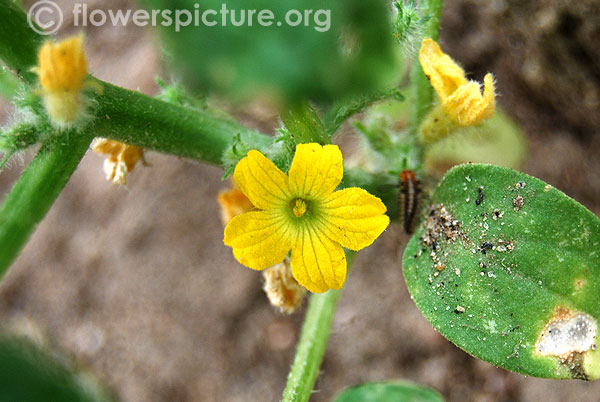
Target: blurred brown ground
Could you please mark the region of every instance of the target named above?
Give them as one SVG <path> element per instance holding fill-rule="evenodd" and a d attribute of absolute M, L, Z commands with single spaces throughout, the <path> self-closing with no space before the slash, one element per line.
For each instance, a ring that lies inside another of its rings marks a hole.
<path fill-rule="evenodd" d="M 102 175 L 102 158 L 90 152 L 1 284 L 0 289 L 0 319 L 4 324 L 25 319 L 39 327 L 51 342 L 68 352 L 84 367 L 100 375 L 123 401 L 278 401 L 291 363 L 305 307 L 290 318 L 271 309 L 261 289 L 261 275 L 238 265 L 222 242 L 222 228 L 215 196 L 224 186 L 219 168 L 149 152 L 150 167 L 135 169 L 127 189 L 111 186 Z M 500 93 L 499 103 L 526 128 L 530 152 L 524 171 L 545 180 L 600 214 L 600 111 L 600 14 L 597 1 L 552 0 L 548 2 L 451 0 L 445 6 L 441 39 L 444 48 L 479 80 L 487 70 L 495 73 Z M 466 355 L 435 332 L 411 302 L 404 283 L 398 258 L 407 239 L 394 225 L 374 245 L 359 255 L 336 314 L 331 338 L 312 401 L 327 401 L 342 388 L 366 381 L 406 379 L 435 387 L 450 401 L 598 401 L 600 382 L 540 380 L 506 372 Z M 158 57 L 159 45 L 151 30 L 107 27 L 86 30 L 91 72 L 102 79 L 150 94 L 156 93 L 155 76 L 164 75 Z M 271 112 L 250 107 L 235 114 L 246 123 L 271 133 L 278 122 Z M 0 175 L 0 193 L 4 196 L 24 165 L 18 162 Z M 132 6 L 128 0 L 88 1 L 88 5 L 105 9 Z M 64 10 L 71 10 L 73 1 L 57 1 Z M 0 110 L 5 121 L 11 112 L 5 103 Z"/>

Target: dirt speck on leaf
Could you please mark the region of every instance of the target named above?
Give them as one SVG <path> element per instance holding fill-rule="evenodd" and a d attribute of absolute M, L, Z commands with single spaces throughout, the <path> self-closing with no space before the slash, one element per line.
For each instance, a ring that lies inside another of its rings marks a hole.
<path fill-rule="evenodd" d="M 428 247 L 431 246 L 435 249 L 437 244 L 440 240 L 451 241 L 455 241 L 460 235 L 460 222 L 453 217 L 447 210 L 445 206 L 441 204 L 437 204 L 432 206 L 424 224 L 426 231 L 422 241 L 424 246 Z"/>
<path fill-rule="evenodd" d="M 517 196 L 513 199 L 514 211 L 517 212 L 523 207 L 524 203 L 524 197 L 520 196 L 522 195 L 517 194 Z"/>

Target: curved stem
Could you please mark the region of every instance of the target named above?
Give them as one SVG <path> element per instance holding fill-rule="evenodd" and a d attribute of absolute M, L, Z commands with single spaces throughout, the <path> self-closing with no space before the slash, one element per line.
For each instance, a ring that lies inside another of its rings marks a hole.
<path fill-rule="evenodd" d="M 298 342 L 295 358 L 287 380 L 287 384 L 283 394 L 282 402 L 305 402 L 309 400 L 323 357 L 329 336 L 336 307 L 342 290 L 330 290 L 324 294 L 312 294 L 306 314 L 300 338 Z M 347 252 L 348 268 L 352 265 L 356 252 Z"/>

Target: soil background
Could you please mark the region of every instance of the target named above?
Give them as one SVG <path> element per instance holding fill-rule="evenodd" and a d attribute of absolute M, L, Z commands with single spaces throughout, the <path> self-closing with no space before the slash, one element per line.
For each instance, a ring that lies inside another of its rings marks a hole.
<path fill-rule="evenodd" d="M 152 167 L 136 168 L 126 189 L 111 185 L 103 179 L 102 158 L 90 151 L 49 213 L 0 285 L 0 323 L 31 328 L 73 357 L 81 367 L 98 374 L 122 401 L 278 401 L 283 390 L 305 308 L 290 317 L 273 310 L 263 294 L 261 275 L 238 264 L 222 241 L 222 228 L 215 196 L 224 187 L 221 169 L 151 152 L 146 156 Z M 495 74 L 502 107 L 525 127 L 530 153 L 523 170 L 561 189 L 599 215 L 600 211 L 600 13 L 598 1 L 503 1 L 450 0 L 445 4 L 441 36 L 442 47 L 479 80 L 490 70 Z M 373 246 L 360 253 L 348 282 L 333 324 L 333 331 L 313 398 L 314 402 L 329 401 L 340 389 L 363 382 L 390 379 L 407 379 L 437 388 L 449 401 L 600 401 L 600 382 L 558 381 L 529 378 L 502 370 L 468 356 L 436 333 L 409 299 L 398 259 L 407 240 L 398 226 L 391 226 Z M 169 77 L 159 61 L 159 42 L 152 31 L 131 26 L 125 28 L 91 27 L 86 31 L 91 73 L 102 79 L 150 94 L 157 93 L 154 76 Z M 234 112 L 244 123 L 272 133 L 278 124 L 274 112 L 255 105 Z M 0 195 L 6 193 L 34 152 L 28 153 L 0 175 Z M 91 8 L 111 9 L 135 7 L 129 0 L 87 1 Z M 9 121 L 12 111 L 8 104 L 1 103 L 0 120 Z M 72 1 L 57 1 L 63 10 L 72 10 Z M 67 27 L 60 35 L 75 31 Z"/>

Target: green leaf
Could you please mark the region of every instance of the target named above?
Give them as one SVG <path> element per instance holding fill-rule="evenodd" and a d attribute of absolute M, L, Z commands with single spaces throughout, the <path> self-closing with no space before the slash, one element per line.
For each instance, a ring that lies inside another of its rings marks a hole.
<path fill-rule="evenodd" d="M 198 10 L 193 0 L 144 0 L 147 9 L 172 10 L 172 17 L 183 10 L 199 15 L 197 27 L 193 20 L 188 26 L 174 25 L 162 28 L 167 53 L 173 60 L 173 67 L 180 73 L 189 87 L 201 92 L 217 91 L 238 99 L 259 94 L 273 95 L 286 101 L 307 99 L 328 101 L 342 96 L 378 90 L 391 82 L 396 74 L 394 66 L 393 37 L 389 11 L 384 0 L 302 0 L 277 1 L 265 0 L 231 0 L 227 2 L 227 15 L 221 12 L 223 2 L 219 0 L 206 0 Z M 274 16 L 271 26 L 260 26 L 257 16 L 264 10 L 270 10 Z M 207 10 L 215 10 L 218 15 L 207 15 L 209 23 L 217 22 L 216 26 L 203 26 L 202 15 Z M 303 18 L 299 27 L 286 24 L 286 16 L 295 21 L 297 17 L 299 11 Z M 235 21 L 241 21 L 241 14 L 246 15 L 242 26 L 233 26 L 231 17 L 235 10 Z M 255 11 L 249 27 L 248 11 Z M 311 14 L 306 19 L 305 10 Z"/>
<path fill-rule="evenodd" d="M 308 103 L 298 102 L 281 114 L 281 118 L 286 128 L 290 133 L 295 143 L 298 144 L 314 142 L 322 145 L 331 144 L 331 140 L 323 123 L 316 112 Z"/>
<path fill-rule="evenodd" d="M 444 402 L 442 396 L 432 389 L 407 382 L 382 382 L 378 383 L 367 383 L 347 389 L 338 395 L 333 402 Z"/>
<path fill-rule="evenodd" d="M 0 338 L 0 400 L 5 401 L 38 402 L 52 402 L 56 401 L 67 402 L 98 402 L 111 400 L 104 390 L 98 385 L 97 381 L 88 375 L 73 372 L 71 367 L 67 364 L 68 360 L 38 346 L 26 339 L 2 334 Z"/>
<path fill-rule="evenodd" d="M 536 377 L 595 379 L 600 378 L 600 352 L 597 348 L 597 323 L 600 318 L 600 220 L 586 208 L 553 187 L 533 177 L 508 169 L 490 165 L 468 165 L 457 166 L 449 171 L 435 191 L 432 208 L 426 215 L 426 219 L 407 245 L 403 258 L 404 273 L 409 290 L 418 307 L 437 330 L 462 349 L 497 366 Z"/>

